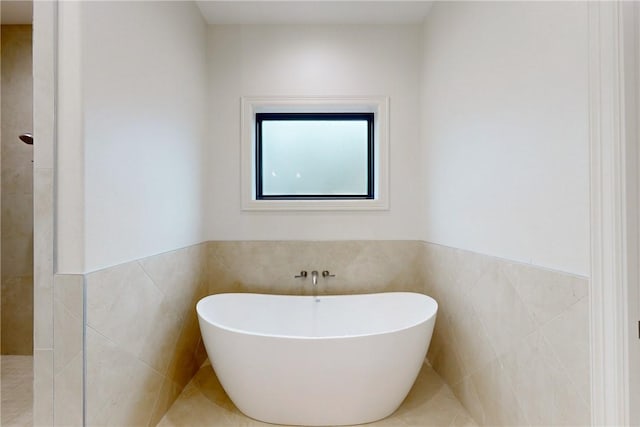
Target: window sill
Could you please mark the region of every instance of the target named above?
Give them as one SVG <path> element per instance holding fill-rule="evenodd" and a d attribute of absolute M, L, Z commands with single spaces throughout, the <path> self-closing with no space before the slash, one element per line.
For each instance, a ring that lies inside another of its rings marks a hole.
<path fill-rule="evenodd" d="M 276 200 L 253 200 L 243 203 L 242 210 L 245 211 L 347 211 L 388 210 L 389 206 L 387 200 L 371 200 Z"/>

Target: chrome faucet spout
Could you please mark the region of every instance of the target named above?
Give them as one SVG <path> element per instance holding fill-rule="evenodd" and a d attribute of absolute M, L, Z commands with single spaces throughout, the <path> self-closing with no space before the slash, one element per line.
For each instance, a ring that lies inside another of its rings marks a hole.
<path fill-rule="evenodd" d="M 317 298 L 318 292 L 318 287 L 317 285 L 319 273 L 315 270 L 311 272 L 312 284 L 313 298 L 316 302 L 320 300 Z"/>

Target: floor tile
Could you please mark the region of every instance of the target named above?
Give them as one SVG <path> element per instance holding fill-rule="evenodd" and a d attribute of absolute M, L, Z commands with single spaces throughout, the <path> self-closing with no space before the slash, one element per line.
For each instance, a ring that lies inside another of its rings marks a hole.
<path fill-rule="evenodd" d="M 223 390 L 210 364 L 206 362 L 184 390 L 159 423 L 157 427 L 173 427 L 213 425 L 217 426 L 244 427 L 273 426 L 247 417 L 238 410 Z M 410 393 L 397 411 L 388 418 L 366 425 L 378 427 L 422 427 L 432 426 L 471 427 L 477 425 L 455 397 L 451 390 L 431 367 L 425 364 L 422 369 Z"/>
<path fill-rule="evenodd" d="M 1 397 L 0 424 L 4 427 L 31 427 L 33 424 L 32 404 L 33 400 L 33 356 L 25 356 L 2 355 L 0 358 L 0 391 Z"/>

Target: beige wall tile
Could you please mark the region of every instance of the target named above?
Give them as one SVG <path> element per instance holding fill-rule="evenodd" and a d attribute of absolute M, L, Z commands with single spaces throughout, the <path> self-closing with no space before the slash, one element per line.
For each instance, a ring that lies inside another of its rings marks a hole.
<path fill-rule="evenodd" d="M 33 96 L 36 101 L 33 106 L 34 134 L 38 141 L 34 149 L 34 164 L 36 168 L 52 169 L 54 165 L 54 152 L 55 104 L 55 48 L 56 38 L 55 17 L 57 5 L 53 2 L 39 2 L 33 9 L 33 52 Z"/>
<path fill-rule="evenodd" d="M 454 277 L 456 282 L 462 293 L 469 293 L 472 288 L 477 284 L 480 279 L 495 262 L 493 258 L 488 256 L 458 249 L 454 249 L 455 268 Z"/>
<path fill-rule="evenodd" d="M 56 2 L 35 2 L 33 9 L 34 24 L 33 29 L 33 100 L 33 134 L 37 141 L 34 147 L 34 181 L 33 185 L 34 199 L 34 310 L 35 314 L 34 323 L 34 421 L 36 426 L 53 426 L 53 322 L 53 225 L 54 211 L 53 207 L 54 185 L 53 154 L 54 150 L 55 94 L 54 76 L 56 32 L 54 22 Z M 38 363 L 38 354 L 42 355 L 42 363 Z"/>
<path fill-rule="evenodd" d="M 476 390 L 473 382 L 471 376 L 467 376 L 459 383 L 452 387 L 453 392 L 476 422 L 480 425 L 486 425 L 485 420 L 486 422 L 485 410 Z"/>
<path fill-rule="evenodd" d="M 381 292 L 402 290 L 408 291 L 421 289 L 418 260 L 420 243 L 408 241 L 375 241 L 371 242 L 360 241 L 358 242 L 347 242 L 347 247 L 341 248 L 341 242 L 327 243 L 321 250 L 324 258 L 321 262 L 329 267 L 321 267 L 336 274 L 336 280 L 330 280 L 326 286 L 335 293 Z M 355 258 L 351 259 L 341 254 L 350 250 L 349 245 L 356 244 L 358 248 Z"/>
<path fill-rule="evenodd" d="M 172 301 L 164 299 L 154 313 L 154 317 L 151 322 L 151 326 L 143 339 L 143 342 L 137 355 L 140 360 L 146 363 L 160 373 L 165 375 L 174 354 L 175 354 L 182 327 L 185 321 L 181 314 L 176 311 Z M 199 334 L 199 330 L 194 332 Z"/>
<path fill-rule="evenodd" d="M 207 253 L 206 243 L 185 248 L 146 258 L 138 261 L 144 270 L 162 292 L 178 313 L 182 313 L 195 308 L 195 302 L 207 295 L 207 288 L 205 264 Z"/>
<path fill-rule="evenodd" d="M 1 344 L 2 354 L 25 355 L 33 354 L 33 276 L 11 276 L 3 278 L 1 288 L 2 300 L 1 317 L 2 315 L 1 325 L 2 329 L 1 338 Z"/>
<path fill-rule="evenodd" d="M 54 379 L 55 383 L 54 408 L 54 426 L 58 427 L 78 427 L 83 426 L 83 358 L 82 353 L 78 353 L 64 368 L 55 374 Z"/>
<path fill-rule="evenodd" d="M 585 403 L 590 401 L 590 382 L 589 307 L 588 297 L 584 297 L 561 314 L 546 324 L 541 331 L 550 344 L 551 348 L 566 371 L 572 383 L 569 388 L 577 392 Z"/>
<path fill-rule="evenodd" d="M 459 250 L 417 242 L 210 242 L 125 264 L 90 274 L 87 280 L 87 306 L 91 338 L 88 342 L 88 376 L 87 409 L 91 425 L 108 425 L 107 414 L 116 414 L 115 418 L 124 423 L 128 416 L 152 425 L 160 419 L 182 388 L 193 378 L 205 357 L 194 304 L 206 294 L 231 291 L 310 294 L 310 279 L 303 281 L 292 278 L 299 270 L 328 269 L 338 277 L 320 283 L 319 293 L 347 293 L 418 289 L 434 296 L 439 303 L 439 312 L 429 357 L 434 367 L 453 387 L 455 393 L 481 424 L 543 423 L 551 413 L 553 421 L 566 422 L 583 419 L 589 408 L 576 393 L 576 383 L 583 377 L 579 370 L 570 374 L 563 356 L 573 345 L 588 347 L 588 343 L 569 344 L 568 348 L 555 347 L 563 332 L 556 337 L 539 330 L 544 312 L 551 316 L 545 325 L 561 322 L 569 329 L 582 316 L 576 303 L 554 316 L 552 310 L 536 306 L 535 286 L 545 274 L 517 269 L 522 265 Z M 134 381 L 142 395 L 137 403 L 123 402 L 118 396 L 135 366 L 145 373 Z M 547 277 L 547 297 L 552 298 L 557 287 L 559 300 L 567 296 L 561 293 L 575 285 L 554 277 Z M 530 402 L 552 380 L 551 400 L 540 399 Z M 107 379 L 108 366 L 127 366 Z M 216 401 L 215 397 L 200 393 L 198 398 Z M 126 300 L 145 301 L 141 304 L 128 305 Z M 562 303 L 550 303 L 549 307 L 561 307 Z M 156 392 L 148 391 L 152 383 Z"/>
<path fill-rule="evenodd" d="M 453 307 L 457 307 L 457 311 L 448 313 L 442 313 L 441 316 L 447 318 L 447 324 L 450 329 L 451 344 L 455 347 L 465 373 L 472 374 L 485 365 L 496 358 L 496 354 L 490 343 L 489 337 L 484 325 L 476 313 L 470 302 L 466 298 L 459 304 L 454 304 Z"/>
<path fill-rule="evenodd" d="M 177 352 L 182 351 L 183 343 L 190 347 L 188 351 L 193 355 L 200 335 L 199 330 L 190 329 L 186 332 L 193 335 L 187 338 L 182 334 L 184 325 L 188 323 L 192 324 L 195 313 L 195 306 L 198 301 L 208 294 L 208 283 L 206 279 L 205 258 L 207 254 L 206 244 L 201 244 L 140 260 L 140 264 L 145 271 L 162 292 L 164 296 L 159 310 L 156 314 L 155 326 L 149 333 L 140 354 L 140 359 L 148 363 L 164 375 Z"/>
<path fill-rule="evenodd" d="M 422 243 L 423 274 L 426 291 L 437 299 L 440 307 L 447 313 L 461 311 L 457 307 L 488 267 L 490 258 L 488 257 L 428 243 Z"/>
<path fill-rule="evenodd" d="M 53 286 L 37 288 L 34 284 L 33 299 L 34 306 L 33 311 L 33 330 L 34 350 L 41 349 L 53 349 Z"/>
<path fill-rule="evenodd" d="M 28 234 L 6 234 L 3 240 L 3 248 L 7 248 L 2 252 L 7 252 L 3 258 L 2 275 L 6 278 L 14 277 L 24 275 L 33 275 L 33 265 L 32 261 L 33 255 L 33 243 L 31 231 Z"/>
<path fill-rule="evenodd" d="M 538 325 L 543 325 L 567 309 L 581 299 L 588 295 L 588 282 L 586 278 L 548 270 L 532 266 L 505 262 L 503 271 L 522 299 Z"/>
<path fill-rule="evenodd" d="M 471 376 L 476 391 L 483 408 L 485 418 L 484 425 L 506 426 L 527 425 L 528 421 L 518 404 L 506 372 L 499 360 L 495 360 Z"/>
<path fill-rule="evenodd" d="M 115 343 L 100 334 L 89 326 L 86 333 L 86 405 L 87 426 L 116 426 L 147 425 L 150 420 L 163 380 L 162 375 L 121 348 Z"/>
<path fill-rule="evenodd" d="M 153 282 L 136 261 L 92 273 L 87 275 L 86 297 L 87 301 L 87 325 L 106 337 L 134 356 L 138 356 L 141 352 L 148 337 L 156 326 L 155 321 L 161 315 L 162 303 L 164 295 Z"/>
<path fill-rule="evenodd" d="M 33 147 L 23 143 L 17 138 L 21 133 L 32 132 L 32 27 L 28 25 L 3 25 L 1 40 L 2 63 L 1 89 L 2 114 L 1 151 L 1 186 L 2 278 L 33 275 L 33 235 L 32 231 L 33 217 L 33 174 L 32 170 Z M 20 302 L 20 306 L 32 306 L 32 299 L 25 300 Z M 28 322 L 29 335 L 32 335 L 32 323 Z"/>
<path fill-rule="evenodd" d="M 583 278 L 451 248 L 425 243 L 422 250 L 422 271 L 425 293 L 435 297 L 439 304 L 438 322 L 428 357 L 437 371 L 450 382 L 455 393 L 477 422 L 484 425 L 522 423 L 537 425 L 583 425 L 589 418 L 588 392 L 589 388 L 588 355 L 588 282 Z M 458 369 L 452 369 L 458 364 L 462 366 Z M 459 378 L 458 371 L 464 374 Z"/>
<path fill-rule="evenodd" d="M 559 426 L 586 426 L 591 425 L 590 418 L 590 409 L 589 405 L 583 398 L 578 391 L 568 383 L 564 383 L 559 385 L 555 393 L 555 404 L 553 414 L 553 424 Z"/>
<path fill-rule="evenodd" d="M 83 398 L 83 338 L 84 328 L 83 309 L 84 275 L 75 275 L 57 274 L 54 279 L 54 287 L 53 312 L 55 346 L 53 352 L 54 396 L 54 426 L 82 426 Z"/>
<path fill-rule="evenodd" d="M 500 263 L 496 263 L 487 270 L 472 289 L 470 295 L 473 307 L 484 326 L 494 350 L 498 356 L 511 349 L 522 337 L 534 331 L 535 325 L 524 304 L 504 273 Z"/>
<path fill-rule="evenodd" d="M 272 293 L 287 293 L 300 294 L 311 291 L 309 281 L 297 280 L 292 277 L 300 271 L 316 269 L 321 267 L 314 267 L 318 254 L 314 249 L 313 245 L 302 242 L 271 242 L 215 242 L 213 253 L 215 260 L 213 265 L 221 268 L 211 272 L 211 283 L 214 289 L 218 291 L 237 290 Z"/>
<path fill-rule="evenodd" d="M 87 307 L 88 333 L 87 344 L 87 415 L 89 425 L 119 425 L 116 423 L 155 423 L 161 418 L 183 388 L 193 376 L 206 356 L 202 351 L 201 340 L 195 309 L 196 302 L 208 293 L 208 285 L 205 273 L 207 246 L 202 244 L 158 255 L 95 272 L 87 276 Z M 131 397 L 132 380 L 140 396 L 137 403 L 123 400 L 120 395 Z M 120 365 L 124 367 L 112 378 L 104 374 Z M 140 367 L 141 373 L 134 373 L 133 367 Z"/>
<path fill-rule="evenodd" d="M 63 305 L 59 300 L 54 300 L 54 334 L 55 338 L 54 357 L 54 371 L 56 374 L 63 370 L 77 355 L 82 353 L 83 347 L 83 321 L 82 317 L 78 318 Z"/>
<path fill-rule="evenodd" d="M 516 399 L 528 420 L 533 425 L 538 426 L 553 425 L 553 412 L 556 401 L 555 396 L 559 387 L 563 387 L 568 378 L 553 355 L 548 345 L 539 332 L 534 332 L 522 340 L 515 350 L 503 356 L 501 360 L 505 375 L 512 386 Z"/>
<path fill-rule="evenodd" d="M 58 302 L 74 317 L 81 321 L 83 320 L 83 312 L 85 276 L 78 274 L 57 274 L 54 278 L 54 299 Z"/>
<path fill-rule="evenodd" d="M 7 191 L 2 196 L 25 195 L 33 194 L 33 178 L 32 173 L 33 147 L 24 143 L 18 138 L 21 134 L 32 131 L 29 93 L 16 93 L 10 95 L 11 99 L 3 99 L 3 116 L 7 115 L 3 128 L 2 155 L 2 165 L 3 169 L 1 175 L 3 191 Z M 21 71 L 17 70 L 8 84 L 10 86 L 20 79 Z M 6 107 L 10 102 L 14 102 L 20 106 L 28 108 L 18 110 Z M 32 70 L 27 69 L 25 78 L 30 79 Z M 5 53 L 3 49 L 3 69 L 5 69 Z M 3 26 L 3 36 L 7 33 L 6 26 Z M 30 51 L 22 53 L 26 56 L 30 55 Z M 28 105 L 19 105 L 26 101 Z M 2 94 L 5 95 L 4 84 Z M 2 47 L 6 47 L 5 42 Z"/>
<path fill-rule="evenodd" d="M 444 326 L 441 326 L 441 322 L 437 315 L 431 341 L 428 349 L 426 358 L 429 363 L 433 360 L 438 357 L 442 350 L 445 345 L 449 345 L 449 343 L 445 343 L 444 340 L 445 335 L 442 330 Z"/>
<path fill-rule="evenodd" d="M 196 350 L 194 354 L 194 358 L 196 362 L 197 365 L 200 366 L 208 359 L 208 354 L 207 356 L 206 349 L 202 338 L 201 336 L 196 347 Z"/>
<path fill-rule="evenodd" d="M 33 353 L 33 153 L 33 147 L 23 143 L 17 138 L 20 134 L 32 131 L 32 27 L 28 25 L 3 25 L 1 32 L 1 103 L 2 117 L 0 141 L 1 176 L 0 181 L 0 211 L 2 256 L 1 261 L 2 294 L 1 347 L 1 354 L 20 354 L 25 355 Z"/>
<path fill-rule="evenodd" d="M 255 292 L 302 294 L 312 294 L 310 276 L 305 279 L 293 279 L 301 270 L 312 271 L 328 270 L 337 277 L 327 279 L 320 278 L 318 285 L 318 294 L 341 294 L 367 292 L 379 292 L 395 290 L 422 290 L 420 270 L 419 242 L 379 241 L 354 241 L 332 242 L 298 241 L 258 241 L 254 242 L 209 242 L 209 262 L 210 292 L 250 291 Z"/>
<path fill-rule="evenodd" d="M 458 354 L 458 349 L 453 343 L 453 339 L 451 335 L 451 329 L 446 316 L 440 316 L 436 321 L 436 330 L 434 334 L 438 342 L 436 349 L 428 355 L 430 363 L 433 367 L 442 377 L 448 384 L 454 385 L 459 383 L 465 375 L 463 365 Z"/>
<path fill-rule="evenodd" d="M 34 349 L 53 349 L 53 209 L 53 169 L 36 169 L 34 173 L 35 186 L 34 203 L 34 236 L 38 236 L 34 241 Z"/>
<path fill-rule="evenodd" d="M 34 389 L 34 403 L 33 407 L 34 425 L 36 427 L 53 425 L 53 415 L 54 411 L 53 406 L 53 390 L 54 385 L 53 368 L 53 350 L 42 350 L 34 349 L 34 381 L 33 385 Z"/>
<path fill-rule="evenodd" d="M 165 377 L 164 379 L 156 402 L 148 426 L 156 426 L 165 414 L 171 407 L 182 391 L 183 387 L 177 384 L 170 379 Z"/>
<path fill-rule="evenodd" d="M 131 286 L 131 283 L 135 283 L 132 278 L 136 278 L 151 281 L 144 273 L 137 262 L 133 261 L 87 274 L 86 276 L 87 296 L 87 321 L 90 323 L 108 318 L 108 314 L 120 295 L 124 294 L 127 286 Z"/>
<path fill-rule="evenodd" d="M 200 367 L 202 360 L 199 360 L 197 350 L 200 339 L 200 331 L 196 312 L 187 314 L 174 351 L 173 356 L 167 371 L 166 376 L 178 384 L 183 387 L 187 384 Z"/>
<path fill-rule="evenodd" d="M 3 190 L 12 195 L 27 194 L 33 194 L 33 164 L 31 161 L 31 152 L 26 151 L 24 156 L 14 163 L 8 164 L 6 168 L 1 171 L 1 177 Z M 10 139 L 7 143 L 14 142 L 16 145 L 23 142 Z M 27 148 L 27 150 L 33 150 L 33 148 Z"/>

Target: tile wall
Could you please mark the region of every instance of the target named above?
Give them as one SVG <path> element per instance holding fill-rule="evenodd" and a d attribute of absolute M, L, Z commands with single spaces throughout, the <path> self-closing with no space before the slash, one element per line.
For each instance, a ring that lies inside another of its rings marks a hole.
<path fill-rule="evenodd" d="M 118 425 L 156 425 L 207 357 L 200 336 L 195 307 L 196 301 L 211 293 L 233 291 L 308 294 L 312 293 L 310 276 L 304 281 L 292 277 L 301 270 L 326 269 L 336 273 L 336 278 L 320 279 L 320 293 L 351 293 L 408 289 L 419 291 L 422 285 L 418 275 L 411 273 L 418 268 L 420 242 L 292 242 L 210 242 L 123 264 L 88 274 L 84 278 L 86 290 L 86 332 L 85 344 L 86 366 L 86 422 L 88 426 Z M 69 394 L 56 394 L 56 425 L 79 425 L 79 391 L 77 357 L 79 353 L 66 347 L 75 349 L 78 336 L 76 313 L 62 302 L 72 302 L 78 286 L 68 285 L 65 293 L 60 288 L 72 277 L 57 277 L 55 306 L 56 332 L 56 385 L 67 387 Z M 82 301 L 76 301 L 72 306 L 81 307 Z"/>
<path fill-rule="evenodd" d="M 302 294 L 312 293 L 310 278 L 304 280 L 292 278 L 301 270 L 330 270 L 337 277 L 319 280 L 319 293 L 332 294 L 402 290 L 424 292 L 435 297 L 440 305 L 436 329 L 428 357 L 435 370 L 452 386 L 453 390 L 480 425 L 583 425 L 589 422 L 588 392 L 587 279 L 418 241 L 368 241 L 312 242 L 285 241 L 209 242 L 105 269 L 86 275 L 86 425 L 155 425 L 205 360 L 194 304 L 206 294 L 231 291 Z M 72 300 L 74 293 L 60 295 L 56 288 L 56 318 L 74 322 L 71 311 L 62 302 Z M 56 357 L 56 381 L 61 365 L 72 366 L 75 355 L 68 353 L 60 366 Z M 56 410 L 56 419 L 71 425 L 73 420 L 61 420 Z M 76 380 L 69 378 L 70 388 Z"/>
<path fill-rule="evenodd" d="M 56 385 L 56 392 L 54 402 L 54 426 L 81 426 L 83 421 L 83 360 L 84 356 L 83 337 L 83 324 L 84 320 L 83 309 L 84 275 L 58 274 L 54 277 L 53 322 L 54 335 L 56 340 L 53 356 L 53 380 Z"/>
<path fill-rule="evenodd" d="M 90 426 L 137 426 L 156 425 L 184 387 L 198 370 L 206 358 L 200 336 L 195 309 L 196 302 L 208 293 L 205 272 L 207 244 L 200 244 L 94 272 L 85 276 L 86 285 L 86 424 Z"/>
<path fill-rule="evenodd" d="M 310 273 L 314 270 L 321 272 L 326 269 L 337 276 L 333 278 L 319 278 L 318 290 L 319 294 L 346 294 L 400 290 L 421 291 L 423 285 L 417 272 L 420 268 L 419 241 L 251 241 L 221 242 L 209 242 L 208 267 L 210 293 L 229 292 L 254 292 L 304 295 L 312 293 Z M 306 279 L 294 278 L 302 269 L 310 274 Z"/>
<path fill-rule="evenodd" d="M 590 421 L 589 394 L 588 279 L 456 249 L 425 243 L 421 249 L 425 291 L 439 302 L 439 313 L 428 359 L 436 371 L 447 381 L 463 404 L 480 425 L 588 425 Z"/>
<path fill-rule="evenodd" d="M 55 75 L 56 64 L 55 57 L 57 36 L 55 25 L 57 2 L 34 2 L 33 9 L 33 92 L 34 158 L 34 225 L 34 240 L 33 244 L 34 260 L 34 281 L 33 294 L 34 316 L 33 322 L 34 370 L 34 401 L 33 405 L 35 426 L 51 426 L 54 422 L 54 312 L 54 183 Z"/>
<path fill-rule="evenodd" d="M 19 134 L 32 131 L 32 25 L 2 25 L 1 35 L 2 69 L 2 88 L 1 175 L 1 220 L 2 236 L 1 279 L 2 307 L 1 354 L 28 355 L 33 353 L 33 159 L 33 146 L 24 143 L 18 139 Z"/>

